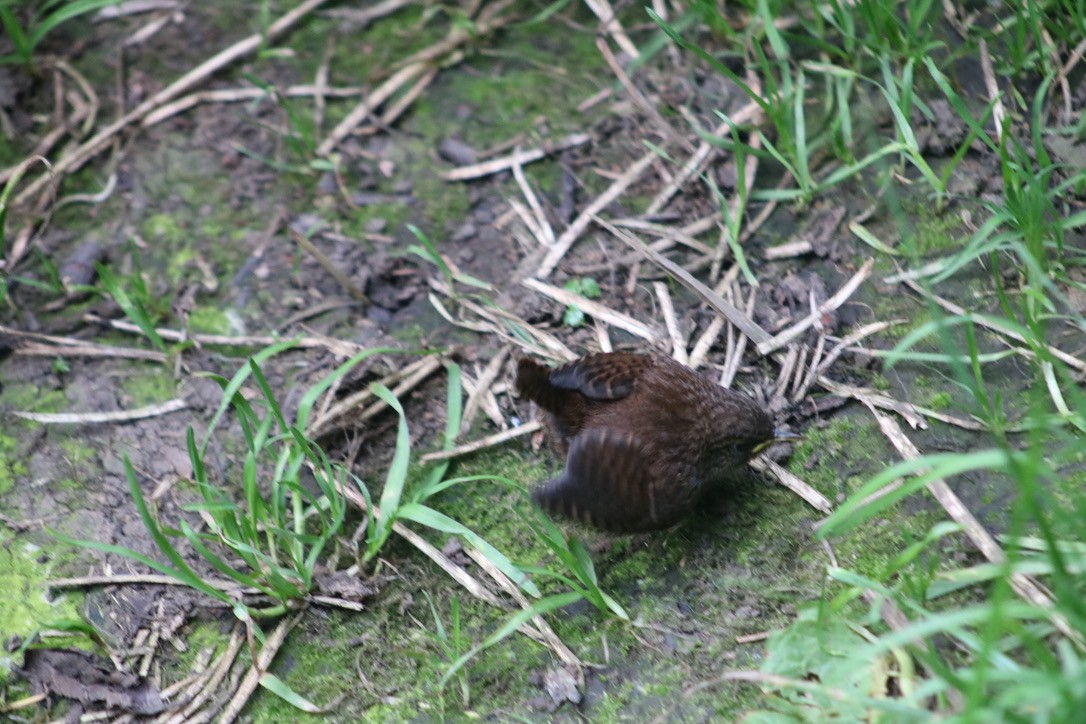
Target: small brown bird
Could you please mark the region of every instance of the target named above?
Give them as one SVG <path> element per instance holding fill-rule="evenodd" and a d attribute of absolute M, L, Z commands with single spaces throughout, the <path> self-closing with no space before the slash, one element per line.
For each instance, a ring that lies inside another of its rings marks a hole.
<path fill-rule="evenodd" d="M 547 423 L 558 451 L 567 458 L 562 474 L 534 490 L 532 499 L 546 511 L 616 533 L 636 533 L 671 527 L 694 507 L 706 489 L 723 482 L 754 455 L 778 438 L 769 415 L 746 395 L 720 387 L 668 357 L 629 353 L 598 353 L 552 369 L 524 357 L 519 361 L 516 382 L 519 394 L 536 402 L 547 414 Z"/>

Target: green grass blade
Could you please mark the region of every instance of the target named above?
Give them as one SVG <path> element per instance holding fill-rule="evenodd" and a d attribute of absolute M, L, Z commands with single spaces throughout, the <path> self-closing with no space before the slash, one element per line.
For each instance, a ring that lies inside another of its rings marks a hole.
<path fill-rule="evenodd" d="M 446 402 L 447 418 L 441 450 L 447 451 L 453 448 L 459 435 L 462 422 L 463 406 L 463 393 L 460 367 L 452 362 L 448 362 L 446 366 L 448 373 L 448 381 Z M 452 461 L 447 459 L 438 462 L 428 473 L 423 483 L 412 496 L 412 502 L 421 502 L 440 490 L 449 486 L 439 487 Z"/>
<path fill-rule="evenodd" d="M 410 439 L 406 417 L 402 405 L 392 392 L 382 383 L 372 383 L 369 388 L 376 396 L 390 406 L 398 415 L 397 430 L 394 454 L 387 473 L 380 501 L 381 517 L 378 527 L 379 540 L 371 542 L 372 545 L 380 545 L 387 536 L 398 513 L 410 461 Z M 371 556 L 377 549 L 371 549 Z"/>
<path fill-rule="evenodd" d="M 0 58 L 0 62 L 12 62 L 29 63 L 33 54 L 33 44 L 22 26 L 9 7 L 0 7 L 0 22 L 4 26 L 5 33 L 15 50 L 14 54 Z"/>
<path fill-rule="evenodd" d="M 646 8 L 646 12 L 649 16 L 667 35 L 674 42 L 681 47 L 695 54 L 719 72 L 735 83 L 768 115 L 772 115 L 774 109 L 762 96 L 757 93 L 740 77 L 717 59 L 695 44 L 684 39 L 678 32 L 674 26 L 666 22 L 652 8 Z"/>
<path fill-rule="evenodd" d="M 76 17 L 86 14 L 105 7 L 118 4 L 121 0 L 76 0 L 60 4 L 58 8 L 49 14 L 35 27 L 30 36 L 31 47 L 36 47 L 49 33 L 61 24 Z"/>
<path fill-rule="evenodd" d="M 134 560 L 150 568 L 175 579 L 182 583 L 222 601 L 232 602 L 232 600 L 222 592 L 206 584 L 197 576 L 190 571 L 186 572 L 161 563 L 141 553 L 126 547 L 103 543 L 72 538 L 57 531 L 50 531 L 52 535 L 66 544 L 121 556 Z"/>
<path fill-rule="evenodd" d="M 95 264 L 102 285 L 130 320 L 137 325 L 158 351 L 166 352 L 166 344 L 158 333 L 142 301 L 131 297 L 121 285 L 119 281 L 108 267 L 100 263 Z"/>
<path fill-rule="evenodd" d="M 260 367 L 254 359 L 250 358 L 249 361 L 250 370 L 255 380 L 260 388 L 265 401 L 270 411 L 274 416 L 279 425 L 279 429 L 284 432 L 289 428 L 276 399 L 275 395 L 272 391 Z M 257 446 L 262 447 L 262 441 Z"/>
<path fill-rule="evenodd" d="M 126 454 L 124 458 L 125 473 L 135 505 L 142 521 L 158 547 L 172 564 L 176 572 L 170 574 L 184 581 L 189 585 L 213 597 L 223 599 L 223 594 L 207 584 L 192 570 L 173 546 L 169 539 L 165 536 L 147 507 L 135 472 Z"/>
<path fill-rule="evenodd" d="M 223 399 L 210 421 L 201 446 L 201 452 L 206 451 L 212 435 L 226 411 L 233 403 L 235 395 L 239 392 L 250 373 L 250 367 L 244 366 L 238 370 L 224 389 Z M 251 359 L 260 364 L 266 360 L 282 352 L 295 346 L 300 338 L 296 338 L 279 342 L 269 346 L 253 355 Z"/>
<path fill-rule="evenodd" d="M 313 714 L 319 714 L 324 713 L 324 709 L 314 704 L 291 689 L 286 683 L 270 672 L 265 671 L 258 680 L 260 685 L 292 706 L 302 711 Z"/>
<path fill-rule="evenodd" d="M 295 420 L 297 427 L 303 430 L 307 428 L 312 408 L 318 398 L 322 394 L 364 360 L 376 354 L 388 354 L 399 353 L 403 351 L 389 347 L 379 347 L 361 351 L 337 367 L 334 371 L 319 382 L 307 390 L 300 400 Z"/>
<path fill-rule="evenodd" d="M 542 595 L 531 579 L 506 556 L 484 539 L 463 524 L 427 506 L 415 503 L 409 503 L 400 508 L 400 517 L 440 531 L 461 536 L 471 545 L 477 549 L 493 564 L 520 588 L 536 598 Z"/>
<path fill-rule="evenodd" d="M 929 57 L 924 57 L 924 64 L 938 87 L 944 93 L 954 110 L 956 115 L 967 124 L 974 137 L 979 139 L 993 152 L 998 151 L 999 144 L 994 141 L 986 131 L 983 126 L 994 109 L 997 99 L 993 99 L 987 106 L 984 113 L 979 121 L 973 117 L 961 96 L 955 91 L 951 83 L 935 64 L 934 60 Z"/>
<path fill-rule="evenodd" d="M 883 471 L 862 487 L 850 495 L 849 499 L 825 520 L 818 532 L 819 537 L 844 534 L 937 479 L 946 478 L 969 471 L 981 469 L 1006 470 L 1008 463 L 1007 451 L 1000 449 L 989 449 L 964 454 L 950 453 L 925 456 L 897 464 Z M 874 500 L 868 501 L 869 497 L 897 479 L 915 473 L 911 479 L 903 480 L 898 488 Z"/>
<path fill-rule="evenodd" d="M 523 492 L 525 492 L 524 486 L 517 482 L 502 476 L 486 474 L 477 475 L 446 479 L 428 489 L 431 496 L 441 491 L 459 484 L 468 482 L 491 481 L 497 482 L 507 487 Z"/>
<path fill-rule="evenodd" d="M 180 523 L 180 531 L 193 547 L 215 570 L 242 585 L 258 589 L 271 596 L 273 591 L 260 583 L 254 576 L 246 574 L 227 564 L 221 557 L 205 546 L 199 536 L 183 519 Z"/>
<path fill-rule="evenodd" d="M 548 597 L 535 602 L 528 608 L 517 612 L 513 615 L 494 633 L 481 644 L 473 648 L 454 662 L 439 681 L 439 687 L 444 688 L 450 678 L 480 652 L 498 643 L 514 633 L 522 626 L 536 616 L 544 614 L 559 608 L 576 602 L 581 599 L 580 594 L 569 592 Z"/>

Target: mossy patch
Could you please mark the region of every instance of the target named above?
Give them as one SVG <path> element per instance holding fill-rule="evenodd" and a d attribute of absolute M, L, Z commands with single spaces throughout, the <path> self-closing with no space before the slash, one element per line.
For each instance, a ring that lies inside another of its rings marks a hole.
<path fill-rule="evenodd" d="M 79 481 L 93 479 L 98 471 L 95 467 L 98 455 L 95 447 L 83 441 L 82 437 L 78 433 L 78 429 L 65 429 L 61 428 L 51 431 L 51 437 L 56 443 L 61 453 L 63 460 L 67 467 L 66 476 L 55 481 L 56 488 L 64 490 L 76 490 L 81 486 Z"/>
<path fill-rule="evenodd" d="M 39 547 L 14 536 L 0 527 L 0 640 L 7 641 L 13 634 L 25 637 L 52 621 L 77 617 L 76 606 L 66 595 L 51 600 L 47 597 L 45 582 L 49 576 L 48 567 L 40 562 L 42 551 Z M 6 652 L 0 652 L 0 681 L 4 680 L 10 670 L 12 663 Z"/>
<path fill-rule="evenodd" d="M 439 683 L 451 662 L 442 645 L 432 612 L 422 590 L 434 590 L 434 602 L 447 637 L 452 635 L 449 600 L 457 596 L 462 603 L 462 653 L 485 638 L 508 614 L 474 602 L 468 594 L 450 590 L 442 573 L 407 562 L 400 570 L 399 582 L 359 615 L 336 612 L 306 618 L 292 634 L 271 669 L 300 694 L 321 705 L 342 695 L 345 671 L 357 682 L 335 711 L 346 720 L 402 721 L 418 717 L 437 718 L 495 712 L 520 700 L 526 694 L 528 672 L 546 663 L 549 654 L 541 647 L 518 634 L 479 654 L 463 670 L 468 692 L 482 698 L 469 698 L 465 708 L 457 678 L 442 690 Z M 254 722 L 324 720 L 303 715 L 279 698 L 261 691 L 248 710 Z"/>
<path fill-rule="evenodd" d="M 909 255 L 925 256 L 935 253 L 943 253 L 955 251 L 966 243 L 961 234 L 962 221 L 950 212 L 938 213 L 929 205 L 917 202 L 908 204 L 908 214 L 914 225 L 910 234 L 902 240 L 902 246 Z"/>
<path fill-rule="evenodd" d="M 447 26 L 440 14 L 447 11 L 437 8 L 428 8 L 422 5 L 411 5 L 352 36 L 350 42 L 337 43 L 330 58 L 329 65 L 332 83 L 356 84 L 360 82 L 372 82 L 373 77 L 394 67 L 406 57 L 435 43 L 447 33 Z M 312 32 L 302 36 L 314 51 L 306 54 L 304 61 L 305 77 L 312 77 L 328 43 L 328 27 L 313 23 Z M 448 12 L 457 12 L 454 8 Z"/>
<path fill-rule="evenodd" d="M 517 50 L 493 52 L 473 63 L 478 72 L 450 74 L 442 77 L 437 93 L 429 94 L 416 103 L 412 124 L 424 135 L 431 138 L 459 136 L 470 145 L 481 148 L 507 140 L 532 129 L 544 117 L 553 133 L 563 133 L 582 128 L 584 123 L 575 107 L 598 89 L 597 70 L 604 66 L 591 33 L 554 33 L 540 35 L 537 29 L 523 27 L 510 30 L 505 45 Z M 557 54 L 564 58 L 562 67 L 554 66 L 553 59 Z"/>
<path fill-rule="evenodd" d="M 953 400 L 953 396 L 948 391 L 938 391 L 932 393 L 928 399 L 927 405 L 931 410 L 938 411 L 944 411 L 949 409 Z"/>
<path fill-rule="evenodd" d="M 142 225 L 143 233 L 148 240 L 173 244 L 179 244 L 183 242 L 187 235 L 186 231 L 179 221 L 172 215 L 167 213 L 155 213 L 145 219 Z"/>
<path fill-rule="evenodd" d="M 145 372 L 141 369 L 125 377 L 123 384 L 125 396 L 130 399 L 133 406 L 139 407 L 164 402 L 176 395 L 176 384 L 171 374 L 161 370 L 153 370 L 149 372 Z"/>
<path fill-rule="evenodd" d="M 529 503 L 524 493 L 500 480 L 479 480 L 460 484 L 429 500 L 427 504 L 460 521 L 478 533 L 494 546 L 522 564 L 537 565 L 549 555 L 548 550 L 533 534 L 526 521 Z M 507 480 L 527 491 L 549 477 L 546 466 L 541 461 L 532 461 L 507 450 L 478 455 L 452 467 L 445 478 L 456 478 L 488 475 Z"/>
<path fill-rule="evenodd" d="M 575 603 L 548 617 L 559 636 L 585 661 L 609 662 L 587 694 L 586 710 L 596 719 L 653 716 L 669 710 L 675 703 L 671 694 L 723 659 L 747 666 L 757 665 L 760 646 L 736 647 L 734 636 L 787 625 L 792 605 L 817 597 L 819 572 L 795 553 L 804 543 L 802 520 L 810 514 L 788 491 L 755 486 L 742 492 L 743 502 L 730 509 L 727 499 L 714 503 L 713 513 L 644 541 L 571 531 L 599 544 L 610 540 L 612 549 L 593 555 L 602 587 L 616 597 L 638 622 L 632 626 L 603 615 L 586 602 Z M 460 681 L 454 677 L 442 693 L 436 685 L 450 662 L 426 595 L 431 595 L 447 641 L 452 638 L 451 600 L 461 601 L 462 651 L 482 641 L 510 615 L 474 601 L 408 546 L 394 540 L 382 556 L 394 565 L 397 576 L 380 598 L 359 615 L 335 613 L 305 618 L 272 669 L 300 693 L 321 704 L 342 691 L 342 671 L 359 671 L 361 683 L 336 710 L 342 717 L 362 716 L 377 720 L 484 716 L 524 710 L 525 702 L 543 692 L 530 678 L 554 665 L 550 654 L 518 633 L 476 656 L 462 671 L 470 699 L 465 707 Z M 430 499 L 426 503 L 466 524 L 519 563 L 563 572 L 546 548 L 538 542 L 518 510 L 529 503 L 519 490 L 500 483 L 468 482 Z M 448 477 L 496 473 L 528 488 L 553 475 L 555 462 L 508 450 L 484 453 L 455 465 Z M 682 703 L 681 711 L 710 712 L 732 718 L 756 701 L 758 690 L 729 688 L 706 691 Z M 261 692 L 249 710 L 255 722 L 299 715 L 273 696 Z M 558 581 L 536 572 L 535 580 L 546 593 L 566 589 Z M 449 536 L 420 529 L 439 548 Z M 425 470 L 414 467 L 410 476 L 417 481 Z"/>
<path fill-rule="evenodd" d="M 859 412 L 836 416 L 825 428 L 808 430 L 804 441 L 795 450 L 789 467 L 794 472 L 835 502 L 842 501 L 863 485 L 873 476 L 899 459 L 873 420 L 866 419 Z M 847 535 L 832 541 L 841 565 L 865 574 L 875 573 L 908 544 L 922 538 L 938 518 L 922 506 L 907 503 L 894 507 L 884 516 L 870 522 Z"/>
<path fill-rule="evenodd" d="M 0 496 L 10 491 L 17 481 L 28 473 L 24 458 L 26 452 L 20 444 L 20 439 L 25 439 L 26 431 L 38 427 L 37 423 L 12 418 L 0 434 Z M 68 404 L 64 393 L 58 390 L 44 390 L 39 386 L 22 383 L 14 383 L 5 386 L 0 394 L 0 405 L 8 409 L 33 412 L 49 413 L 61 411 Z"/>
<path fill-rule="evenodd" d="M 0 396 L 0 404 L 14 410 L 38 412 L 44 413 L 62 411 L 67 404 L 67 399 L 63 391 L 55 389 L 46 389 L 38 385 L 22 383 L 5 384 Z M 37 423 L 15 423 L 17 424 L 32 425 Z"/>
<path fill-rule="evenodd" d="M 13 488 L 16 480 L 26 474 L 26 468 L 24 464 L 16 459 L 16 452 L 18 448 L 18 440 L 11 436 L 0 434 L 0 496 L 2 496 Z"/>
<path fill-rule="evenodd" d="M 191 332 L 224 335 L 230 332 L 232 327 L 228 314 L 220 309 L 206 306 L 202 306 L 192 310 L 189 316 L 189 328 Z"/>
<path fill-rule="evenodd" d="M 184 631 L 185 650 L 177 652 L 168 667 L 178 679 L 192 673 L 198 660 L 210 650 L 214 656 L 204 660 L 209 660 L 222 651 L 228 640 L 227 636 L 223 633 L 221 623 L 215 621 L 197 620 L 187 625 Z"/>

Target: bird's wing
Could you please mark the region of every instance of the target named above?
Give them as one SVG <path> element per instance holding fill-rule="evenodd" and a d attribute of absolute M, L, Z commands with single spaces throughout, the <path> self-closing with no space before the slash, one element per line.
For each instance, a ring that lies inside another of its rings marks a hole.
<path fill-rule="evenodd" d="M 638 439 L 634 435 L 607 428 L 592 428 L 579 433 L 572 439 L 563 473 L 532 492 L 533 500 L 547 512 L 606 530 L 623 533 L 654 530 L 666 527 L 675 522 L 673 501 L 663 499 L 647 458 Z"/>
<path fill-rule="evenodd" d="M 550 373 L 550 383 L 557 387 L 577 391 L 591 399 L 600 400 L 611 400 L 623 398 L 631 393 L 638 378 L 654 363 L 651 356 L 631 353 L 599 353 L 590 355 L 557 368 Z"/>

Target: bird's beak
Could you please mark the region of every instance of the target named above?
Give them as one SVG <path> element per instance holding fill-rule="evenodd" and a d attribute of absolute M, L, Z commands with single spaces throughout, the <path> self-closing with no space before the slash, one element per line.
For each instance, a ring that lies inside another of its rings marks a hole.
<path fill-rule="evenodd" d="M 771 446 L 779 442 L 796 442 L 806 439 L 803 435 L 795 433 L 784 431 L 778 429 L 773 431 L 773 438 L 761 443 L 754 448 L 754 454 L 758 454 L 764 451 Z"/>

